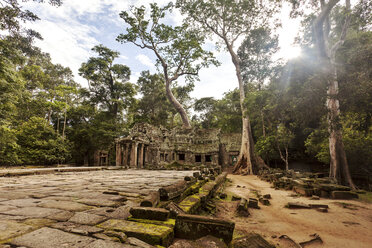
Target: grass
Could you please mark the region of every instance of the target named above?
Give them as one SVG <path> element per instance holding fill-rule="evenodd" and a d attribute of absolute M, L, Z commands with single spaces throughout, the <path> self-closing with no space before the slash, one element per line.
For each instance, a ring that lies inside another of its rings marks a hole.
<path fill-rule="evenodd" d="M 358 193 L 359 199 L 359 201 L 367 203 L 372 203 L 372 192 L 365 192 L 367 193 L 359 194 Z"/>

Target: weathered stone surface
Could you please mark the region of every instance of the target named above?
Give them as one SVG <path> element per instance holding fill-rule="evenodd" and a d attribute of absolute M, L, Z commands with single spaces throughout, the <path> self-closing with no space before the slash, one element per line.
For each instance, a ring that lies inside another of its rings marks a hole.
<path fill-rule="evenodd" d="M 115 219 L 126 219 L 130 216 L 129 209 L 130 211 L 130 206 L 122 206 L 118 208 L 116 208 L 116 210 L 108 215 L 108 217 Z"/>
<path fill-rule="evenodd" d="M 29 225 L 18 223 L 14 221 L 4 220 L 0 220 L 0 243 L 13 237 L 21 235 L 25 233 L 30 232 L 35 228 Z"/>
<path fill-rule="evenodd" d="M 243 197 L 237 207 L 237 212 L 240 216 L 244 216 L 245 217 L 249 216 L 248 205 L 247 199 L 244 198 Z"/>
<path fill-rule="evenodd" d="M 46 226 L 49 226 L 56 222 L 53 220 L 48 219 L 44 218 L 30 218 L 32 219 L 28 219 L 23 222 L 25 224 L 32 226 L 36 229 Z"/>
<path fill-rule="evenodd" d="M 187 182 L 183 180 L 181 180 L 176 183 L 166 187 L 163 187 L 159 189 L 160 199 L 165 201 L 166 200 L 170 200 L 175 198 L 181 195 L 183 191 L 187 188 Z"/>
<path fill-rule="evenodd" d="M 332 191 L 331 195 L 333 199 L 347 199 L 345 200 L 352 199 L 358 199 L 358 194 L 354 193 L 355 192 L 345 191 Z"/>
<path fill-rule="evenodd" d="M 308 205 L 312 208 L 329 208 L 329 206 L 325 204 L 310 204 Z"/>
<path fill-rule="evenodd" d="M 52 225 L 51 226 L 52 228 L 59 229 L 63 231 L 75 233 L 83 235 L 91 235 L 91 234 L 103 232 L 103 229 L 97 228 L 99 227 L 85 225 L 81 225 L 76 223 L 68 222 L 59 222 Z"/>
<path fill-rule="evenodd" d="M 81 203 L 92 206 L 101 207 L 117 207 L 121 204 L 120 203 L 113 201 L 102 199 L 81 199 L 77 201 L 80 203 Z"/>
<path fill-rule="evenodd" d="M 96 215 L 82 212 L 77 212 L 73 217 L 68 220 L 71 222 L 73 222 L 78 224 L 91 225 L 95 225 L 106 220 L 107 218 L 103 216 Z"/>
<path fill-rule="evenodd" d="M 91 238 L 68 233 L 55 229 L 45 227 L 27 234 L 25 234 L 12 240 L 10 243 L 14 245 L 23 246 L 30 248 L 44 248 L 59 247 L 63 247 L 70 248 L 68 247 L 81 248 L 88 247 L 95 239 Z"/>
<path fill-rule="evenodd" d="M 253 233 L 246 236 L 233 240 L 232 245 L 232 247 L 237 248 L 275 248 L 274 244 L 273 246 L 258 234 Z"/>
<path fill-rule="evenodd" d="M 20 208 L 4 212 L 4 214 L 13 215 L 17 215 L 30 217 L 37 218 L 44 218 L 63 212 L 60 210 L 48 208 L 34 207 L 23 207 L 25 208 Z"/>
<path fill-rule="evenodd" d="M 200 247 L 217 248 L 227 248 L 226 244 L 218 238 L 209 235 L 201 238 L 196 241 L 196 244 Z"/>
<path fill-rule="evenodd" d="M 165 226 L 151 224 L 147 224 L 122 220 L 111 219 L 98 225 L 100 228 L 122 232 L 123 232 L 129 237 L 134 237 L 139 239 L 147 243 L 154 245 L 158 245 L 169 246 L 173 238 L 174 233 L 172 228 Z"/>
<path fill-rule="evenodd" d="M 215 236 L 224 240 L 227 244 L 231 242 L 234 229 L 235 223 L 228 221 L 220 219 L 216 219 L 216 218 L 193 215 L 181 214 L 177 216 L 175 230 L 175 236 L 178 238 L 197 239 L 206 236 L 210 235 Z"/>
<path fill-rule="evenodd" d="M 116 242 L 105 240 L 97 240 L 90 244 L 89 243 L 89 248 L 133 248 L 134 246 L 126 244 L 123 244 Z"/>
<path fill-rule="evenodd" d="M 70 219 L 74 214 L 75 213 L 67 211 L 63 211 L 54 215 L 48 216 L 48 218 L 53 220 L 60 221 L 66 221 Z"/>
<path fill-rule="evenodd" d="M 191 214 L 194 213 L 196 213 L 199 208 L 200 208 L 201 204 L 202 198 L 203 197 L 198 194 L 197 194 L 186 197 L 182 202 L 181 201 L 178 205 L 181 209 L 183 212 Z"/>
<path fill-rule="evenodd" d="M 143 241 L 133 237 L 129 237 L 128 239 L 127 237 L 127 243 L 134 246 L 134 247 L 145 248 L 155 248 L 155 246 L 153 246 L 144 242 Z"/>
<path fill-rule="evenodd" d="M 47 200 L 38 205 L 38 206 L 46 208 L 52 208 L 64 210 L 69 211 L 82 211 L 87 210 L 92 208 L 93 207 L 89 206 L 79 203 L 71 201 L 61 201 L 51 200 Z"/>
<path fill-rule="evenodd" d="M 130 209 L 130 214 L 134 217 L 132 218 L 144 219 L 157 220 L 164 221 L 168 219 L 170 213 L 168 210 L 160 208 L 140 207 L 134 207 Z"/>

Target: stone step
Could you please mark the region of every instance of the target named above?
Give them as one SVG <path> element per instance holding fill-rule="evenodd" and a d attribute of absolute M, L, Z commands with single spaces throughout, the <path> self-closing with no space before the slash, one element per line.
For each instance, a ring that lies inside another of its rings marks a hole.
<path fill-rule="evenodd" d="M 168 218 L 170 213 L 168 210 L 161 208 L 141 207 L 132 207 L 129 211 L 133 218 L 142 219 L 157 220 L 162 221 L 166 221 Z"/>

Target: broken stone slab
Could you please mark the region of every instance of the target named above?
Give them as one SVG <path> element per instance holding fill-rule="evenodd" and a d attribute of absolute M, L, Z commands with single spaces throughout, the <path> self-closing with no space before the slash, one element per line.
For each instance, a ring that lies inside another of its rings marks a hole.
<path fill-rule="evenodd" d="M 91 206 L 87 206 L 87 205 L 71 201 L 62 201 L 50 200 L 46 200 L 39 204 L 38 205 L 38 206 L 46 208 L 52 208 L 64 210 L 69 211 L 84 211 L 92 208 Z"/>
<path fill-rule="evenodd" d="M 117 219 L 127 219 L 130 215 L 129 211 L 131 207 L 129 206 L 123 206 L 116 208 L 116 210 L 115 211 L 108 214 L 107 217 Z"/>
<path fill-rule="evenodd" d="M 287 205 L 289 209 L 310 209 L 310 206 L 308 204 L 296 202 L 288 202 L 288 204 Z"/>
<path fill-rule="evenodd" d="M 133 218 L 141 219 L 145 219 L 156 220 L 164 221 L 168 219 L 170 213 L 168 210 L 161 208 L 141 207 L 132 207 L 129 211 Z"/>
<path fill-rule="evenodd" d="M 232 247 L 237 248 L 275 248 L 275 246 L 271 244 L 267 241 L 260 235 L 255 233 L 252 233 L 248 235 L 237 239 L 234 239 L 232 243 Z"/>
<path fill-rule="evenodd" d="M 28 232 L 30 232 L 35 229 L 35 228 L 29 225 L 18 223 L 16 221 L 4 220 L 0 220 L 0 243 L 16 236 L 18 236 Z"/>
<path fill-rule="evenodd" d="M 312 234 L 314 235 L 309 235 L 314 238 L 311 238 L 310 240 L 303 242 L 299 243 L 302 248 L 314 245 L 314 244 L 321 245 L 323 244 L 323 240 L 321 238 L 318 234 Z"/>
<path fill-rule="evenodd" d="M 233 233 L 235 227 L 235 223 L 230 221 L 215 218 L 196 215 L 181 214 L 177 216 L 175 228 L 175 237 L 183 239 L 197 239 L 206 236 L 211 235 L 223 239 L 226 244 L 230 243 L 232 239 Z"/>
<path fill-rule="evenodd" d="M 73 217 L 68 220 L 71 222 L 73 222 L 78 224 L 89 225 L 95 225 L 104 221 L 108 218 L 103 216 L 81 212 L 77 212 Z"/>
<path fill-rule="evenodd" d="M 154 207 L 159 203 L 160 199 L 160 195 L 158 191 L 151 191 L 145 199 L 141 201 L 140 206 L 143 207 Z"/>
<path fill-rule="evenodd" d="M 332 198 L 335 199 L 342 199 L 346 200 L 353 199 L 358 199 L 358 194 L 355 193 L 350 191 L 332 191 L 331 194 Z"/>
<path fill-rule="evenodd" d="M 10 244 L 18 246 L 24 246 L 30 248 L 40 248 L 61 247 L 67 247 L 82 248 L 89 247 L 90 244 L 96 240 L 89 237 L 77 235 L 46 227 L 34 231 L 26 234 L 25 234 L 12 240 Z"/>
<path fill-rule="evenodd" d="M 329 192 L 334 191 L 350 191 L 351 189 L 351 188 L 346 186 L 335 184 L 319 184 L 318 186 L 321 190 Z"/>
<path fill-rule="evenodd" d="M 129 237 L 134 237 L 152 245 L 160 245 L 168 247 L 172 241 L 174 236 L 173 229 L 169 227 L 160 225 L 148 224 L 141 223 L 123 220 L 111 219 L 98 225 L 98 227 L 108 230 L 118 231 L 119 232 L 123 232 Z"/>

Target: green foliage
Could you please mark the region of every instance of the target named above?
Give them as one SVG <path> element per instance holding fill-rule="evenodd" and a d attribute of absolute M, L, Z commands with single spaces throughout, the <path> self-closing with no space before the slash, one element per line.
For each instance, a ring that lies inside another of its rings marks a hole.
<path fill-rule="evenodd" d="M 52 126 L 46 123 L 45 119 L 37 117 L 31 117 L 30 120 L 22 124 L 19 128 L 17 133 L 18 145 L 20 146 L 19 153 L 19 157 L 23 163 L 28 164 L 52 164 L 59 163 L 63 162 L 69 158 L 69 153 L 68 149 L 69 145 L 68 141 L 57 135 Z"/>

